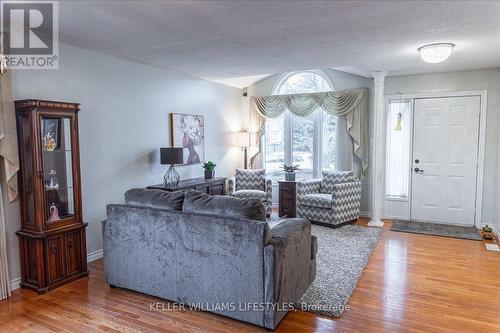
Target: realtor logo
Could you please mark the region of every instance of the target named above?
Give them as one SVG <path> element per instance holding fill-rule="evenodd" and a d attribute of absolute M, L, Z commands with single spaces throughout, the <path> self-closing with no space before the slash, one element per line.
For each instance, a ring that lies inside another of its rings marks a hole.
<path fill-rule="evenodd" d="M 58 1 L 2 1 L 1 11 L 2 25 L 1 51 L 6 57 L 6 62 L 7 68 L 14 69 L 35 69 L 39 68 L 48 69 L 58 69 Z"/>

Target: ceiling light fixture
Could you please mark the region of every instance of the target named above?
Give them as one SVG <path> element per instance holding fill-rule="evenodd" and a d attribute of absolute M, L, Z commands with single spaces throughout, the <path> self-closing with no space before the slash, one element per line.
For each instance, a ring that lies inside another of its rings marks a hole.
<path fill-rule="evenodd" d="M 423 46 L 418 49 L 420 56 L 425 62 L 432 63 L 439 63 L 444 61 L 449 58 L 455 45 L 450 43 L 437 43 L 435 44 L 431 44 Z"/>

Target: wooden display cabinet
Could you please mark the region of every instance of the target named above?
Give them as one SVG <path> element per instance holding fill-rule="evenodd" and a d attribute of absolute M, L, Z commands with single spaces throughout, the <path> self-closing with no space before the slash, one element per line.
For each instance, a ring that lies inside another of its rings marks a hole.
<path fill-rule="evenodd" d="M 78 132 L 78 118 L 79 104 L 28 99 L 15 102 L 18 137 L 20 168 L 18 179 L 21 214 L 21 229 L 17 233 L 19 238 L 22 278 L 21 286 L 44 293 L 61 285 L 87 275 L 86 240 L 85 228 L 87 224 L 82 222 L 82 213 Z"/>

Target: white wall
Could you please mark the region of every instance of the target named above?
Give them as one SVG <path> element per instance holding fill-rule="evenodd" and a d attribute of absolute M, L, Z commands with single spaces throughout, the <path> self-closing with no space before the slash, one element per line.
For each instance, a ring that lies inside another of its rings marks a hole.
<path fill-rule="evenodd" d="M 124 192 L 131 187 L 141 187 L 162 182 L 165 167 L 159 164 L 159 148 L 169 146 L 168 114 L 172 112 L 201 114 L 205 115 L 205 159 L 217 162 L 217 175 L 227 176 L 233 173 L 236 167 L 241 167 L 242 152 L 230 146 L 227 133 L 241 129 L 243 125 L 241 94 L 238 89 L 194 78 L 172 71 L 168 71 L 60 44 L 60 70 L 18 70 L 13 73 L 13 99 L 34 98 L 82 103 L 79 118 L 81 170 L 84 221 L 89 223 L 87 230 L 87 241 L 88 253 L 102 249 L 101 222 L 105 217 L 105 208 L 107 203 L 120 203 Z M 18 242 L 15 232 L 20 228 L 19 206 L 18 202 L 7 205 L 8 256 L 11 280 L 20 276 Z M 202 176 L 202 169 L 199 165 L 178 167 L 181 177 L 191 177 Z"/>
<path fill-rule="evenodd" d="M 484 180 L 482 214 L 482 223 L 496 223 L 500 228 L 500 220 L 498 217 L 500 214 L 500 137 L 498 133 L 500 129 L 500 68 L 492 69 L 444 73 L 391 77 L 386 77 L 385 88 L 385 95 L 391 95 L 401 93 L 419 93 L 460 91 L 487 90 L 487 118 Z"/>
<path fill-rule="evenodd" d="M 372 90 L 373 86 L 373 80 L 358 76 L 330 69 L 324 69 L 323 71 L 331 80 L 336 90 L 351 89 L 369 87 L 369 110 L 373 110 Z M 246 103 L 248 110 L 249 96 L 256 96 L 269 95 L 273 93 L 274 87 L 279 81 L 282 75 L 283 74 L 276 74 L 256 83 L 248 88 L 248 100 Z M 369 168 L 369 178 L 363 181 L 363 187 L 361 203 L 361 211 L 366 213 L 370 211 L 371 193 L 371 185 L 370 181 L 371 177 L 371 168 Z M 372 141 L 371 136 L 373 126 L 371 117 L 369 115 L 369 138 L 370 146 L 371 148 Z M 273 201 L 277 202 L 277 189 L 276 186 L 273 190 Z"/>

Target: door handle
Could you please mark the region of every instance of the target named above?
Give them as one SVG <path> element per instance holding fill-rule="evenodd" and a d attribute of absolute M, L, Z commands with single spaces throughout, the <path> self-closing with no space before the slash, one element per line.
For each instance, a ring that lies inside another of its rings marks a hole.
<path fill-rule="evenodd" d="M 424 172 L 424 170 L 417 167 L 415 168 L 414 169 L 415 173 L 418 173 L 423 174 Z"/>

